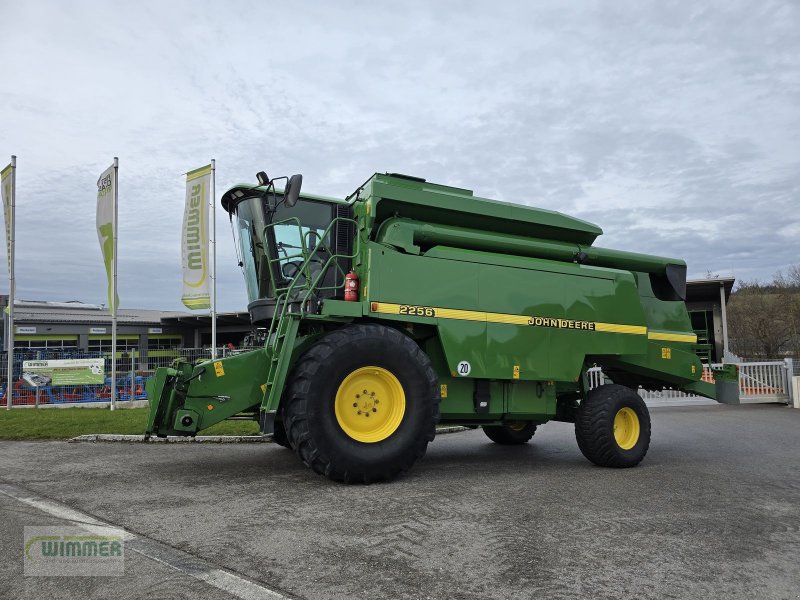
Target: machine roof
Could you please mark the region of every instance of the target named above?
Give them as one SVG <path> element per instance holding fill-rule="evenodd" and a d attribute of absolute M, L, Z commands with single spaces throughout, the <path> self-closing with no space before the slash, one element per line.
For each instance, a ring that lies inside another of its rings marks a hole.
<path fill-rule="evenodd" d="M 256 186 L 246 183 L 238 183 L 225 192 L 220 199 L 221 206 L 230 213 L 229 207 L 240 200 L 256 194 L 263 194 L 266 190 L 266 186 Z M 306 193 L 301 191 L 300 195 L 300 199 L 307 199 L 327 202 L 332 203 L 344 203 L 344 199 L 320 195 Z M 275 193 L 280 195 L 284 192 L 283 188 L 275 188 Z"/>
<path fill-rule="evenodd" d="M 513 234 L 591 245 L 602 232 L 601 228 L 595 224 L 554 211 L 518 204 L 476 197 L 471 190 L 431 183 L 422 179 L 396 174 L 376 174 L 361 188 L 374 199 L 376 219 L 380 220 L 397 215 L 436 223 L 456 225 Z"/>
<path fill-rule="evenodd" d="M 359 200 L 372 195 L 375 205 L 375 214 L 379 221 L 384 217 L 399 215 L 426 221 L 459 225 L 520 235 L 591 245 L 602 232 L 600 227 L 592 223 L 554 211 L 521 204 L 500 201 L 474 196 L 472 190 L 428 182 L 424 179 L 395 173 L 376 173 L 358 189 Z M 233 186 L 222 195 L 221 204 L 226 211 L 239 200 L 255 193 L 263 193 L 266 187 L 244 183 Z M 344 203 L 342 199 L 303 192 L 300 198 L 336 203 Z M 282 193 L 282 189 L 276 189 L 276 193 Z"/>

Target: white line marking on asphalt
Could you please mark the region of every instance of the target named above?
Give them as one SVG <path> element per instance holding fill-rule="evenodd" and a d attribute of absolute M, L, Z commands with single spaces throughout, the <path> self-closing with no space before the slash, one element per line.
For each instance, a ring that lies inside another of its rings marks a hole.
<path fill-rule="evenodd" d="M 199 558 L 160 542 L 125 531 L 126 547 L 135 552 L 152 560 L 159 562 L 243 600 L 288 600 L 287 597 L 262 585 L 226 570 L 221 569 L 204 559 Z M 98 527 L 121 527 L 95 518 L 58 502 L 42 497 L 17 486 L 0 482 L 0 493 L 62 520 L 66 520 L 91 532 L 97 532 Z"/>

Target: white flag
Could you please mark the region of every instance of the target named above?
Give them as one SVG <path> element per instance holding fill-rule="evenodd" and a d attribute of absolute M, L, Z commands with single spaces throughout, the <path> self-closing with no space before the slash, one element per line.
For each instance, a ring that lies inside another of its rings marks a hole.
<path fill-rule="evenodd" d="M 12 251 L 11 246 L 11 202 L 13 193 L 12 186 L 12 173 L 13 169 L 12 165 L 8 165 L 0 174 L 0 192 L 2 195 L 2 199 L 4 211 L 7 248 L 8 268 L 9 275 L 11 272 Z"/>
<path fill-rule="evenodd" d="M 183 285 L 182 303 L 190 309 L 210 309 L 209 276 L 209 201 L 211 185 L 211 164 L 203 167 L 187 173 L 185 208 L 182 232 L 182 263 Z"/>
<path fill-rule="evenodd" d="M 102 173 L 97 182 L 97 193 L 96 226 L 108 281 L 108 305 L 110 310 L 115 312 L 120 303 L 117 295 L 116 302 L 112 303 L 113 287 L 114 233 L 113 229 L 114 213 L 114 200 L 115 194 L 114 189 L 115 181 L 113 165 Z"/>

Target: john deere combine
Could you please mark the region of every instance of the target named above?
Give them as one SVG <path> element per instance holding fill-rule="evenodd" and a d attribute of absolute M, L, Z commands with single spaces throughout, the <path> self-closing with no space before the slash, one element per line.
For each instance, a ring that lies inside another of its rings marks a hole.
<path fill-rule="evenodd" d="M 470 190 L 429 183 L 422 179 L 394 174 L 375 174 L 344 201 L 300 193 L 301 176 L 292 176 L 283 192 L 262 172 L 257 186 L 239 184 L 223 194 L 222 204 L 232 220 L 250 302 L 248 308 L 253 324 L 268 330 L 264 349 L 199 364 L 182 362 L 159 370 L 147 385 L 150 413 L 146 436 L 192 435 L 226 418 L 247 416 L 260 420 L 262 431 L 293 451 L 314 471 L 341 482 L 370 482 L 392 479 L 422 457 L 438 423 L 478 426 L 497 444 L 521 444 L 530 440 L 538 426 L 550 420 L 574 422 L 579 449 L 590 461 L 602 466 L 631 467 L 643 460 L 651 440 L 648 409 L 634 390 L 672 388 L 713 398 L 726 383 L 726 371 L 718 372 L 716 384 L 704 382 L 685 301 L 686 264 L 681 260 L 603 249 L 592 245 L 602 230 L 593 224 L 555 212 L 475 197 Z M 592 386 L 590 369 L 598 365 L 613 384 Z"/>

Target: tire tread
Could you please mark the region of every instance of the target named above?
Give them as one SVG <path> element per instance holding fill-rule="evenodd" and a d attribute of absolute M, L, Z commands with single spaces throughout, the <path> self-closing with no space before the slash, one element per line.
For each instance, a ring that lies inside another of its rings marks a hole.
<path fill-rule="evenodd" d="M 576 438 L 579 448 L 585 457 L 596 465 L 617 468 L 626 468 L 636 466 L 644 457 L 650 444 L 650 422 L 646 406 L 638 394 L 624 386 L 616 384 L 607 384 L 591 390 L 585 399 L 581 402 L 576 415 L 575 428 Z M 637 414 L 640 418 L 640 440 L 629 452 L 637 451 L 633 454 L 628 454 L 619 448 L 613 434 L 613 421 L 620 402 L 633 408 L 639 408 Z M 642 416 L 646 419 L 643 423 Z"/>
<path fill-rule="evenodd" d="M 348 483 L 370 483 L 390 480 L 410 469 L 413 464 L 425 454 L 428 443 L 435 438 L 435 428 L 440 416 L 440 396 L 437 376 L 427 356 L 415 342 L 397 330 L 374 323 L 348 325 L 325 335 L 297 360 L 290 376 L 285 396 L 285 425 L 289 442 L 305 465 L 317 473 L 333 480 Z M 405 346 L 423 368 L 432 400 L 432 417 L 426 430 L 414 440 L 412 451 L 398 463 L 386 466 L 382 472 L 369 474 L 352 472 L 347 470 L 337 471 L 331 458 L 322 455 L 310 435 L 308 421 L 308 392 L 318 369 L 334 352 L 339 345 L 376 336 L 383 336 Z"/>

